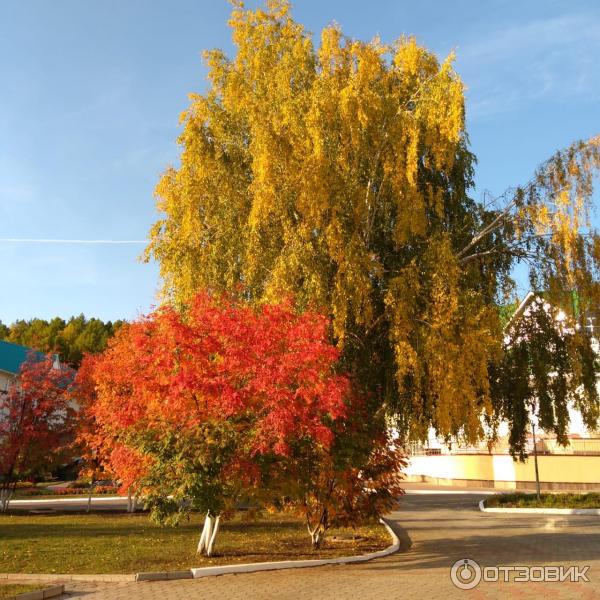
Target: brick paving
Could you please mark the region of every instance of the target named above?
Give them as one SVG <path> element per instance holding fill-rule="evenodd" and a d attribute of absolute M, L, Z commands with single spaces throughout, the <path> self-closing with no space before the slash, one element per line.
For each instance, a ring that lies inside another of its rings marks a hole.
<path fill-rule="evenodd" d="M 484 514 L 477 509 L 478 496 L 432 494 L 428 495 L 407 495 L 403 500 L 402 509 L 391 516 L 405 546 L 404 551 L 386 558 L 359 565 L 344 565 L 251 574 L 229 575 L 198 580 L 110 584 L 80 583 L 66 583 L 67 597 L 91 600 L 195 600 L 209 597 L 227 600 L 296 600 L 311 599 L 358 600 L 403 599 L 483 600 L 504 598 L 529 599 L 581 599 L 590 600 L 600 598 L 600 517 Z M 451 564 L 461 558 L 472 558 L 482 566 L 511 565 L 589 565 L 589 583 L 527 583 L 481 582 L 474 590 L 460 590 L 453 586 L 449 576 Z"/>

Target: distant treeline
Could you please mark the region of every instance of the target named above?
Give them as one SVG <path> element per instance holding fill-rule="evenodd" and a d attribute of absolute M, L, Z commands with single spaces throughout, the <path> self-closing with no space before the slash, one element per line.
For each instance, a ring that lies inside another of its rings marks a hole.
<path fill-rule="evenodd" d="M 6 341 L 31 347 L 45 353 L 58 353 L 62 361 L 78 368 L 84 352 L 96 353 L 102 351 L 106 346 L 108 340 L 120 328 L 124 321 L 107 322 L 94 318 L 88 319 L 82 314 L 67 321 L 58 317 L 48 321 L 43 319 L 19 320 L 8 326 L 0 322 L 0 339 Z"/>

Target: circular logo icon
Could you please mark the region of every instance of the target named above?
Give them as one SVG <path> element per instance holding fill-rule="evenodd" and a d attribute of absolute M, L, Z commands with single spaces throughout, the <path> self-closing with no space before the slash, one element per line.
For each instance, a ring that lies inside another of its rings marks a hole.
<path fill-rule="evenodd" d="M 482 574 L 481 568 L 478 563 L 471 559 L 460 559 L 452 565 L 450 575 L 452 582 L 457 588 L 465 590 L 472 589 L 480 583 Z"/>

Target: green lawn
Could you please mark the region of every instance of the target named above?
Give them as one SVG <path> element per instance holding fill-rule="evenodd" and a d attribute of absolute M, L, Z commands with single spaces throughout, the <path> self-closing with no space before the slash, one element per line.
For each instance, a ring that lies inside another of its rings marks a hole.
<path fill-rule="evenodd" d="M 14 598 L 17 594 L 21 594 L 27 592 L 36 591 L 34 590 L 42 589 L 47 586 L 40 585 L 22 584 L 4 584 L 0 583 L 0 600 L 4 600 Z"/>
<path fill-rule="evenodd" d="M 176 528 L 159 526 L 151 523 L 146 514 L 34 515 L 13 513 L 0 517 L 0 572 L 31 573 L 131 573 L 143 571 L 175 570 L 220 564 L 331 557 L 364 553 L 385 548 L 391 543 L 384 527 L 376 522 L 353 530 L 331 530 L 323 550 L 312 552 L 306 528 L 301 521 L 284 514 L 266 515 L 255 521 L 242 520 L 240 516 L 223 524 L 215 547 L 216 556 L 210 559 L 202 558 L 195 554 L 203 516 L 196 514 Z"/>
<path fill-rule="evenodd" d="M 502 494 L 488 498 L 485 502 L 486 507 L 519 508 L 600 508 L 600 493 L 595 493 L 577 494 L 571 493 L 541 494 L 539 502 L 535 494 L 514 493 L 512 494 Z"/>

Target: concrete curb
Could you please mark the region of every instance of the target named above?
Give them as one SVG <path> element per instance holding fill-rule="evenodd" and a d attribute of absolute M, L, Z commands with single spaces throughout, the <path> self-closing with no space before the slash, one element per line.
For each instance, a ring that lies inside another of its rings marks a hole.
<path fill-rule="evenodd" d="M 471 490 L 468 488 L 464 488 L 466 489 L 448 490 L 406 489 L 405 492 L 406 495 L 480 495 L 478 496 L 487 495 L 495 495 L 503 493 L 505 492 L 502 490 Z"/>
<path fill-rule="evenodd" d="M 26 581 L 75 581 L 98 582 L 128 582 L 135 581 L 135 575 L 131 574 L 34 574 L 12 573 L 0 573 L 0 579 L 6 579 Z"/>
<path fill-rule="evenodd" d="M 525 514 L 570 515 L 587 515 L 600 516 L 600 509 L 585 509 L 553 508 L 501 508 L 493 507 L 489 508 L 485 506 L 483 499 L 479 503 L 479 508 L 482 512 L 493 513 L 520 514 Z"/>
<path fill-rule="evenodd" d="M 16 506 L 28 504 L 41 504 L 39 505 L 47 504 L 62 503 L 66 504 L 73 503 L 83 503 L 87 504 L 88 496 L 82 495 L 80 497 L 64 498 L 58 496 L 54 498 L 50 497 L 42 498 L 33 498 L 29 499 L 21 498 L 15 499 L 10 501 L 10 506 Z M 92 505 L 98 500 L 104 502 L 126 502 L 128 497 L 122 496 L 92 496 Z"/>
<path fill-rule="evenodd" d="M 64 585 L 58 585 L 50 587 L 44 589 L 18 594 L 12 598 L 8 600 L 43 600 L 61 595 L 64 593 Z"/>
<path fill-rule="evenodd" d="M 267 562 L 196 568 L 192 568 L 188 571 L 182 571 L 137 573 L 135 581 L 148 581 L 199 578 L 229 574 L 258 572 L 263 571 L 302 568 L 313 567 L 336 564 L 346 564 L 364 562 L 384 557 L 396 552 L 400 549 L 400 540 L 384 519 L 379 519 L 392 539 L 392 544 L 383 550 L 363 555 L 333 558 L 334 559 L 322 559 L 294 561 Z"/>

